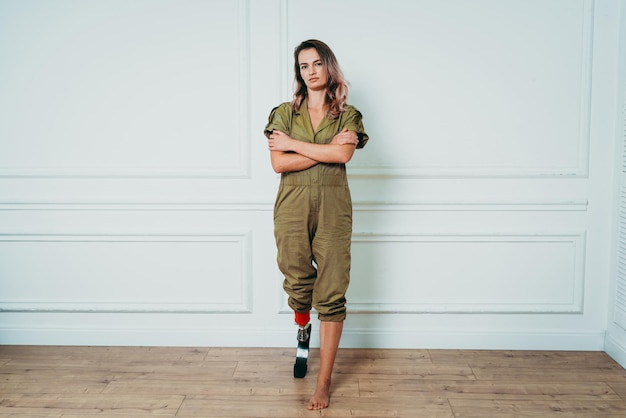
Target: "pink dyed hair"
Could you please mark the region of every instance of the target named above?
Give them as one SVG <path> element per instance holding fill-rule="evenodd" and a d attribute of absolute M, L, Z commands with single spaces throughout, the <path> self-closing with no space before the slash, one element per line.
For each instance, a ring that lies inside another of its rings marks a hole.
<path fill-rule="evenodd" d="M 317 51 L 325 68 L 327 69 L 328 75 L 325 103 L 327 107 L 329 115 L 331 119 L 337 119 L 342 112 L 347 101 L 348 91 L 348 83 L 345 79 L 343 73 L 333 52 L 324 42 L 312 39 L 303 42 L 294 49 L 294 62 L 295 80 L 294 97 L 291 103 L 292 108 L 294 112 L 298 111 L 303 101 L 307 96 L 307 88 L 300 73 L 300 65 L 298 59 L 300 52 L 304 50 L 313 48 Z"/>

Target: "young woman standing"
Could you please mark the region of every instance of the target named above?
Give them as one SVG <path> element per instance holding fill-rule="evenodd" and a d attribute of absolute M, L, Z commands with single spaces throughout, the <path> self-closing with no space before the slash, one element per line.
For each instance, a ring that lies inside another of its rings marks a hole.
<path fill-rule="evenodd" d="M 272 110 L 264 132 L 268 140 L 272 166 L 276 173 L 282 173 L 274 210 L 274 229 L 278 253 L 278 266 L 285 277 L 283 286 L 289 297 L 289 306 L 295 311 L 295 321 L 300 327 L 299 334 L 306 332 L 312 306 L 316 309 L 320 322 L 320 368 L 315 391 L 308 405 L 308 409 L 321 409 L 329 407 L 331 376 L 346 316 L 346 293 L 350 278 L 352 222 L 352 206 L 345 165 L 351 159 L 356 148 L 362 148 L 368 139 L 362 123 L 362 114 L 355 108 L 347 104 L 348 86 L 332 50 L 323 41 L 309 40 L 301 43 L 294 51 L 295 89 L 293 102 L 285 102 Z"/>

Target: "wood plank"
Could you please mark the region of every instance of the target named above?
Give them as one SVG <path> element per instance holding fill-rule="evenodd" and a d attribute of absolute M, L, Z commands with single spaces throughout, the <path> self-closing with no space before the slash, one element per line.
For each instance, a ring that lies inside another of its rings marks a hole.
<path fill-rule="evenodd" d="M 99 395 L 84 394 L 3 394 L 0 406 L 0 415 L 7 414 L 19 414 L 58 413 L 62 415 L 68 413 L 88 415 L 99 414 L 104 412 L 125 414 L 137 416 L 151 415 L 168 416 L 174 416 L 183 401 L 184 396 L 145 396 L 97 394 Z"/>
<path fill-rule="evenodd" d="M 623 399 L 626 400 L 626 382 L 611 382 L 607 384 Z"/>
<path fill-rule="evenodd" d="M 337 361 L 334 368 L 334 373 L 337 377 L 341 375 L 380 376 L 405 376 L 420 377 L 426 379 L 449 379 L 453 380 L 474 379 L 471 368 L 464 366 L 450 366 L 446 365 L 434 366 L 430 364 L 411 363 L 395 360 L 381 360 L 347 361 Z M 274 374 L 288 376 L 293 375 L 293 359 L 289 362 L 265 362 L 261 363 L 244 361 L 240 362 L 234 375 L 236 377 L 259 377 Z M 309 359 L 309 374 L 316 374 L 319 366 L 317 362 Z"/>
<path fill-rule="evenodd" d="M 331 407 L 322 411 L 307 411 L 308 396 L 284 396 L 279 399 L 251 396 L 244 400 L 236 397 L 212 397 L 208 398 L 192 397 L 186 398 L 179 412 L 179 416 L 188 417 L 253 417 L 257 418 L 310 417 L 314 416 L 337 417 L 365 417 L 378 418 L 391 417 L 450 418 L 454 417 L 446 399 L 407 399 L 400 403 L 390 400 L 383 401 L 353 397 L 331 397 Z"/>
<path fill-rule="evenodd" d="M 366 349 L 356 348 L 344 349 L 342 348 L 339 352 L 337 361 L 352 361 L 356 360 L 360 361 L 369 360 L 397 360 L 408 361 L 411 363 L 432 363 L 431 357 L 428 350 L 410 349 L 387 349 L 383 350 L 379 349 Z M 311 350 L 314 353 L 319 353 L 319 349 Z"/>
<path fill-rule="evenodd" d="M 110 412 L 106 411 L 93 416 L 99 418 L 137 418 L 137 415 L 133 414 Z M 71 413 L 64 413 L 60 418 L 86 418 L 86 415 L 81 413 L 77 414 L 69 412 Z M 180 415 L 158 415 L 158 418 L 180 418 Z"/>
<path fill-rule="evenodd" d="M 145 358 L 149 358 L 155 361 L 196 361 L 205 359 L 211 348 L 185 347 L 119 347 L 97 346 L 0 346 L 0 358 L 12 358 L 48 360 L 53 362 L 78 358 L 83 360 L 102 361 L 114 360 L 133 361 L 140 361 Z"/>
<path fill-rule="evenodd" d="M 32 394 L 43 393 L 65 393 L 88 394 L 93 394 L 102 393 L 109 383 L 100 379 L 97 381 L 84 380 L 81 375 L 80 379 L 67 379 L 63 380 L 51 378 L 46 380 L 35 379 L 27 382 L 19 381 L 0 382 L 0 394 L 7 393 Z"/>
<path fill-rule="evenodd" d="M 48 374 L 65 378 L 72 378 L 78 374 L 87 373 L 88 376 L 108 376 L 122 374 L 142 374 L 146 376 L 153 374 L 172 376 L 180 375 L 193 376 L 203 379 L 210 377 L 227 376 L 232 376 L 237 366 L 237 362 L 229 361 L 217 361 L 192 363 L 179 361 L 173 362 L 163 362 L 156 360 L 145 359 L 141 362 L 137 361 L 127 362 L 123 360 L 106 362 L 97 362 L 90 360 L 78 360 L 55 363 L 51 362 L 33 361 L 17 359 L 0 368 L 0 381 L 4 375 L 18 375 L 27 376 L 33 374 L 44 376 Z"/>
<path fill-rule="evenodd" d="M 549 400 L 554 399 L 599 400 L 623 400 L 608 384 L 603 382 L 539 383 L 522 383 L 515 381 L 440 381 L 409 379 L 360 379 L 359 384 L 361 396 L 379 398 L 394 397 L 398 398 L 405 397 L 445 397 L 449 399 L 526 399 Z"/>
<path fill-rule="evenodd" d="M 274 361 L 293 361 L 296 350 L 295 343 L 293 348 L 241 348 L 219 347 L 210 348 L 205 361 L 259 361 L 259 359 Z M 312 349 L 310 355 L 311 358 L 318 356 L 319 350 Z"/>
<path fill-rule="evenodd" d="M 507 400 L 482 400 L 460 399 L 449 399 L 455 418 L 461 418 L 474 417 L 478 418 L 491 417 L 506 418 L 511 417 L 543 417 L 557 415 L 561 417 L 618 417 L 623 418 L 626 414 L 626 404 L 622 401 L 597 400 L 593 401 L 583 401 L 557 400 L 553 401 L 531 400 L 526 401 L 520 400 L 513 401 Z"/>
<path fill-rule="evenodd" d="M 618 370 L 622 367 L 604 352 L 590 351 L 585 352 L 575 351 L 544 351 L 510 350 L 430 350 L 429 354 L 433 364 L 466 364 L 475 367 L 487 367 L 491 366 L 504 367 L 535 367 L 568 368 L 573 367 L 580 368 Z"/>
<path fill-rule="evenodd" d="M 38 414 L 24 414 L 20 413 L 18 414 L 4 414 L 3 413 L 2 418 L 65 418 L 65 416 L 62 417 L 61 414 L 57 413 L 50 413 L 46 414 L 42 413 Z M 117 418 L 121 418 L 118 415 Z M 101 418 L 100 415 L 99 418 Z"/>
<path fill-rule="evenodd" d="M 493 380 L 497 381 L 504 380 L 551 382 L 567 382 L 584 381 L 607 382 L 626 382 L 626 373 L 623 369 L 599 370 L 587 368 L 553 368 L 549 367 L 535 368 L 530 367 L 526 368 L 498 367 L 473 367 L 472 369 L 475 375 L 478 380 Z"/>
<path fill-rule="evenodd" d="M 230 396 L 260 396 L 311 395 L 315 388 L 315 378 L 294 379 L 292 374 L 285 376 L 274 376 L 259 378 L 251 378 L 211 379 L 200 384 L 196 381 L 190 381 L 182 379 L 176 380 L 153 380 L 139 379 L 131 380 L 127 379 L 110 382 L 103 393 L 142 394 L 146 393 L 159 394 Z M 339 396 L 359 396 L 359 383 L 357 379 L 348 380 L 336 378 L 333 387 L 333 392 Z"/>

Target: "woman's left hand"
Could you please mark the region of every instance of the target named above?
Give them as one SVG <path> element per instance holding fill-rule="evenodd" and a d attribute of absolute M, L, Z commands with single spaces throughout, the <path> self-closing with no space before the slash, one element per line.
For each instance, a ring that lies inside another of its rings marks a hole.
<path fill-rule="evenodd" d="M 348 131 L 346 128 L 333 137 L 330 143 L 337 145 L 354 145 L 354 146 L 358 145 L 358 137 L 355 131 Z"/>

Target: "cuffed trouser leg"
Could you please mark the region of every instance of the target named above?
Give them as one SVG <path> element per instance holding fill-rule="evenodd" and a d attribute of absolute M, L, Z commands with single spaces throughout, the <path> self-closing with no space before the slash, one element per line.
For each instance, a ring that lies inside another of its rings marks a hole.
<path fill-rule="evenodd" d="M 284 276 L 283 287 L 289 297 L 288 304 L 295 312 L 305 312 L 310 310 L 312 306 L 313 289 L 317 276 L 317 269 L 312 265 L 313 257 L 311 247 L 311 232 L 309 226 L 309 210 L 308 187 L 302 186 L 280 186 L 274 217 L 274 231 L 278 252 L 277 259 L 278 267 Z"/>
<path fill-rule="evenodd" d="M 318 318 L 323 321 L 338 322 L 345 320 L 346 314 L 346 293 L 350 278 L 350 250 L 352 230 L 352 216 L 350 196 L 347 187 L 335 187 L 287 186 L 280 189 L 275 210 L 275 235 L 278 251 L 278 265 L 285 278 L 283 284 L 284 289 L 289 297 L 288 305 L 296 312 L 305 312 L 314 307 L 318 312 Z M 311 194 L 319 197 L 312 200 Z"/>
<path fill-rule="evenodd" d="M 346 300 L 345 296 L 350 280 L 352 227 L 352 213 L 350 197 L 347 187 L 324 187 L 322 191 L 322 204 L 319 209 L 319 221 L 312 245 L 313 254 L 318 266 L 318 276 L 314 286 L 313 295 L 313 305 L 318 312 L 320 321 L 340 322 L 346 319 Z"/>
<path fill-rule="evenodd" d="M 295 312 L 305 312 L 311 309 L 313 301 L 313 291 L 317 276 L 317 270 L 312 264 L 312 258 L 310 250 L 306 251 L 302 244 L 302 239 L 308 244 L 308 237 L 303 237 L 291 232 L 276 238 L 280 249 L 279 254 L 277 259 L 279 268 L 284 275 L 283 288 L 289 297 L 288 304 Z"/>

